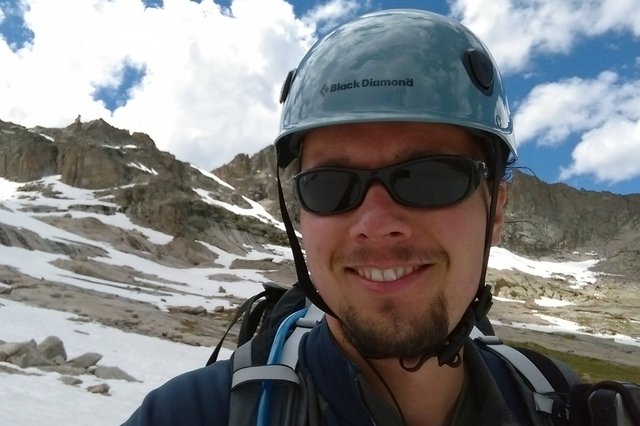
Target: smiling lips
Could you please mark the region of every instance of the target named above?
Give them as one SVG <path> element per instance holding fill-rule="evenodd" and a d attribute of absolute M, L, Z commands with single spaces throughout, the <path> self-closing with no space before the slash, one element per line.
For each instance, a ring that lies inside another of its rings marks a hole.
<path fill-rule="evenodd" d="M 392 282 L 404 277 L 419 269 L 422 266 L 406 266 L 402 267 L 399 267 L 383 269 L 373 268 L 357 268 L 353 270 L 360 276 L 374 282 Z"/>

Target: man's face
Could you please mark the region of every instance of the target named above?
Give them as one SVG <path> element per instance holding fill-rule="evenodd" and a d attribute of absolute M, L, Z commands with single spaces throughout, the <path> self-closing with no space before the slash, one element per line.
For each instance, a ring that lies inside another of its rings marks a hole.
<path fill-rule="evenodd" d="M 471 196 L 456 204 L 437 208 L 420 208 L 404 206 L 394 201 L 381 183 L 375 180 L 359 207 L 339 214 L 317 215 L 301 210 L 300 226 L 312 281 L 325 301 L 341 321 L 330 319 L 330 325 L 336 334 L 345 333 L 362 354 L 375 358 L 416 356 L 439 347 L 442 341 L 460 319 L 476 292 L 481 273 L 489 196 L 485 180 Z M 306 135 L 301 154 L 301 170 L 325 166 L 375 169 L 430 155 L 459 155 L 484 160 L 481 146 L 470 134 L 455 126 L 412 123 L 378 123 L 333 126 L 314 130 Z M 493 240 L 497 242 L 501 228 L 506 189 L 501 183 Z"/>

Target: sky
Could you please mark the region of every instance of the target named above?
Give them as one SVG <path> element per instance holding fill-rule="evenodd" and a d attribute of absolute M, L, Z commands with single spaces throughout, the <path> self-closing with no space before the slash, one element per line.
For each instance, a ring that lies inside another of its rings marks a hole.
<path fill-rule="evenodd" d="M 198 347 L 127 332 L 93 322 L 74 314 L 36 307 L 0 296 L 0 342 L 23 342 L 32 339 L 39 343 L 48 336 L 57 336 L 63 341 L 69 360 L 90 351 L 102 354 L 99 365 L 120 368 L 138 380 L 134 382 L 119 380 L 102 380 L 90 375 L 81 375 L 82 384 L 75 386 L 62 384 L 59 373 L 43 371 L 35 367 L 21 368 L 6 362 L 0 362 L 0 367 L 27 374 L 0 374 L 0 417 L 2 425 L 27 426 L 38 424 L 84 426 L 120 425 L 138 406 L 146 394 L 171 378 L 204 365 L 213 348 L 205 346 Z M 92 217 L 108 225 L 125 230 L 135 230 L 154 244 L 162 245 L 170 242 L 171 236 L 134 224 L 122 213 L 109 215 L 97 213 L 108 209 L 97 209 L 93 212 L 82 212 L 69 207 L 76 204 L 114 206 L 112 199 L 95 195 L 101 192 L 75 188 L 61 183 L 58 176 L 48 176 L 41 181 L 59 196 L 55 198 L 48 198 L 37 192 L 18 191 L 20 185 L 0 177 L 0 223 L 21 228 L 48 240 L 97 247 L 97 254 L 92 260 L 115 264 L 145 273 L 147 283 L 163 286 L 163 291 L 156 294 L 141 292 L 137 287 L 114 281 L 81 275 L 59 267 L 53 258 L 66 259 L 67 255 L 0 245 L 1 262 L 33 277 L 78 287 L 102 294 L 115 295 L 151 304 L 165 311 L 172 305 L 202 306 L 209 310 L 228 305 L 227 293 L 245 297 L 257 293 L 268 280 L 260 271 L 231 267 L 234 259 L 271 260 L 277 262 L 291 258 L 290 249 L 274 246 L 256 247 L 245 256 L 237 256 L 210 245 L 205 246 L 217 255 L 218 268 L 175 268 L 151 262 L 148 258 L 119 250 L 107 242 L 87 239 L 38 219 L 43 216 L 69 215 L 75 218 Z M 597 258 L 576 262 L 553 262 L 524 258 L 501 248 L 493 247 L 488 266 L 501 270 L 517 270 L 541 277 L 552 277 L 572 288 L 593 286 L 598 274 L 590 269 L 597 264 Z M 546 332 L 559 332 L 590 335 L 613 340 L 626 345 L 640 346 L 640 335 L 596 334 L 577 323 L 554 315 L 557 311 L 531 310 L 540 320 L 538 324 L 516 323 L 510 326 Z M 228 204 L 218 204 L 236 214 L 250 215 L 274 226 L 282 225 L 256 205 L 244 208 Z M 542 307 L 565 306 L 573 301 L 542 297 L 529 302 Z M 106 382 L 110 387 L 110 396 L 88 393 L 85 387 Z M 515 300 L 496 297 L 497 303 L 525 304 L 525 300 Z M 219 182 L 222 190 L 233 188 L 203 170 L 204 175 Z M 195 188 L 205 202 L 220 203 Z M 39 213 L 35 206 L 52 206 L 49 213 Z M 228 358 L 230 351 L 223 348 L 220 359 Z M 215 275 L 227 276 L 223 281 L 215 282 Z M 0 290 L 9 285 L 0 282 Z"/>
<path fill-rule="evenodd" d="M 461 21 L 479 36 L 490 49 L 502 73 L 514 117 L 520 167 L 527 167 L 546 182 L 563 182 L 578 188 L 626 194 L 640 193 L 640 10 L 634 0 L 495 0 L 486 3 L 475 0 L 289 0 L 56 0 L 0 0 L 0 119 L 27 126 L 65 127 L 80 115 L 82 121 L 102 118 L 117 127 L 148 133 L 160 148 L 207 171 L 226 163 L 239 153 L 253 154 L 272 143 L 277 133 L 280 109 L 278 101 L 282 81 L 317 38 L 345 20 L 374 10 L 403 7 L 426 8 Z"/>

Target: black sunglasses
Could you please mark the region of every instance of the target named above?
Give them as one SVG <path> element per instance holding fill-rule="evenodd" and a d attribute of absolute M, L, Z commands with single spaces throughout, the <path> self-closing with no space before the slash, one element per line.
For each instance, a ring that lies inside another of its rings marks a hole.
<path fill-rule="evenodd" d="M 489 174 L 486 164 L 482 161 L 467 157 L 446 155 L 447 156 L 429 156 L 378 169 L 359 169 L 340 167 L 321 167 L 305 170 L 294 176 L 296 196 L 305 210 L 318 215 L 325 215 L 341 213 L 358 207 L 363 201 L 368 189 L 375 179 L 380 181 L 394 200 L 401 204 L 412 207 L 442 207 L 462 201 L 476 190 L 482 179 L 487 179 Z"/>

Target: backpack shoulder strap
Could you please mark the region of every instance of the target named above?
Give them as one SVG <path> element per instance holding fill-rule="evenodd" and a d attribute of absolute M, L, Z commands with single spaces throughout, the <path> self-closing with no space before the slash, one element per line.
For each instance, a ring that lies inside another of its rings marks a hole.
<path fill-rule="evenodd" d="M 319 323 L 325 314 L 314 305 L 310 305 L 304 314 L 296 320 L 293 331 L 278 344 L 277 332 L 275 339 L 272 333 L 263 333 L 236 349 L 232 358 L 233 388 L 245 382 L 258 380 L 278 380 L 276 371 L 285 371 L 279 367 L 288 367 L 292 372 L 297 366 L 299 345 L 303 336 Z M 264 349 L 267 346 L 271 347 L 269 359 L 264 358 Z M 289 380 L 289 373 L 283 373 L 282 380 Z M 272 359 L 276 350 L 280 350 L 277 359 Z M 281 349 L 272 347 L 272 343 L 281 346 Z M 275 367 L 272 372 L 268 372 L 270 367 Z M 256 373 L 248 373 L 252 370 Z"/>
<path fill-rule="evenodd" d="M 567 424 L 569 417 L 568 395 L 571 387 L 575 380 L 576 376 L 570 373 L 568 369 L 558 367 L 555 361 L 542 354 L 532 351 L 523 352 L 518 349 L 504 344 L 501 339 L 495 336 L 485 336 L 475 328 L 471 336 L 482 352 L 487 351 L 498 357 L 505 363 L 512 367 L 525 382 L 533 398 L 533 407 L 536 412 L 548 414 L 557 424 Z M 492 373 L 497 378 L 505 370 L 493 368 Z M 513 395 L 503 392 L 508 399 L 512 399 Z"/>
<path fill-rule="evenodd" d="M 265 363 L 255 364 L 256 358 L 263 358 L 262 353 L 266 351 L 262 346 L 272 344 L 266 338 L 267 334 L 261 334 L 238 348 L 233 352 L 231 364 L 232 374 L 229 409 L 229 425 L 238 426 L 263 425 L 264 421 L 261 407 L 266 384 L 279 383 L 278 391 L 271 401 L 270 406 L 272 414 L 266 414 L 270 419 L 273 414 L 278 415 L 282 413 L 295 413 L 299 404 L 296 398 L 300 388 L 301 380 L 294 370 L 287 366 L 278 364 L 266 365 L 266 358 L 262 359 Z M 285 420 L 279 419 L 268 424 L 290 425 Z"/>
<path fill-rule="evenodd" d="M 249 316 L 252 307 L 256 301 L 268 294 L 267 289 L 249 298 L 237 309 L 236 313 L 230 322 L 226 330 L 207 361 L 206 366 L 210 365 L 217 360 L 224 341 L 231 330 L 240 318 L 244 315 L 245 319 Z M 239 336 L 239 340 L 242 340 L 242 336 Z M 248 331 L 248 326 L 246 328 Z"/>
<path fill-rule="evenodd" d="M 296 326 L 291 334 L 284 343 L 281 360 L 281 364 L 287 365 L 294 369 L 297 364 L 299 344 L 303 336 L 319 323 L 324 316 L 324 312 L 314 304 L 310 304 L 305 315 L 297 321 Z"/>
<path fill-rule="evenodd" d="M 302 337 L 320 321 L 324 314 L 319 308 L 312 305 L 303 312 L 299 312 L 286 319 L 281 327 L 274 333 L 264 332 L 239 347 L 232 356 L 232 386 L 230 396 L 230 404 L 229 425 L 240 425 L 261 424 L 262 420 L 270 419 L 271 423 L 285 426 L 306 424 L 306 398 L 303 381 L 296 372 L 299 345 Z M 268 358 L 263 354 L 269 351 Z M 273 386 L 278 384 L 277 391 Z M 293 323 L 293 330 L 289 332 Z"/>
<path fill-rule="evenodd" d="M 515 348 L 505 345 L 496 336 L 484 336 L 475 329 L 472 335 L 488 365 L 493 364 L 491 369 L 506 399 L 511 400 L 509 386 L 514 387 L 503 378 L 505 368 L 495 367 L 487 353 L 498 356 L 524 378 L 533 396 L 536 411 L 550 415 L 549 419 L 556 425 L 587 426 L 640 426 L 640 385 L 631 383 L 612 381 L 605 381 L 594 384 L 582 383 L 576 373 L 563 363 L 538 352 L 523 348 Z"/>

